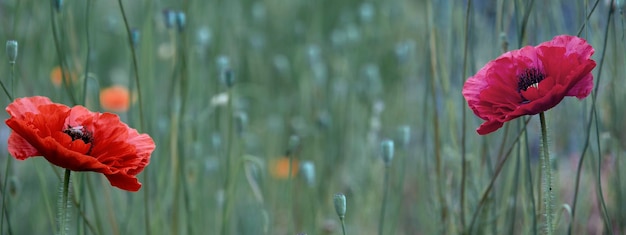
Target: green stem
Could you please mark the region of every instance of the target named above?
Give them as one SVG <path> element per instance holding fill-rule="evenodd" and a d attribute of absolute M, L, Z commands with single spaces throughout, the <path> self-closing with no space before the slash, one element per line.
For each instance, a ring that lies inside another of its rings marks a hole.
<path fill-rule="evenodd" d="M 491 179 L 487 187 L 484 191 L 472 216 L 471 221 L 469 225 L 469 228 L 466 233 L 471 234 L 478 217 L 483 207 L 487 200 L 489 194 L 493 188 L 495 182 L 502 169 L 513 149 L 513 148 L 518 142 L 522 134 L 526 132 L 526 127 L 531 118 L 527 118 L 524 122 L 523 127 L 518 134 L 500 162 L 499 162 Z"/>
<path fill-rule="evenodd" d="M 139 122 L 140 126 L 139 131 L 141 132 L 145 131 L 144 122 L 144 118 L 143 105 L 140 85 L 139 78 L 139 72 L 136 52 L 128 20 L 123 5 L 122 0 L 118 0 L 118 4 L 122 15 L 127 35 L 128 44 L 131 50 L 135 83 L 137 91 L 137 101 L 139 112 Z M 146 229 L 146 234 L 149 235 L 151 234 L 150 221 L 149 192 L 149 168 L 144 171 L 143 176 L 144 206 L 144 225 Z"/>
<path fill-rule="evenodd" d="M 547 129 L 544 112 L 540 112 L 540 118 L 542 137 L 542 154 L 541 158 L 543 173 L 543 177 L 542 181 L 543 185 L 543 190 L 542 194 L 545 210 L 546 234 L 550 235 L 554 233 L 553 222 L 553 205 L 552 178 L 552 170 L 549 153 L 549 146 L 548 142 Z"/>
<path fill-rule="evenodd" d="M 12 157 L 7 157 L 5 171 L 3 186 L 2 193 L 2 207 L 0 210 L 0 228 L 3 228 L 4 222 L 4 217 L 7 213 L 7 223 L 9 230 L 9 234 L 12 233 L 6 205 L 7 195 L 7 189 L 10 167 L 12 161 Z M 15 63 L 10 63 L 11 71 L 10 75 L 10 79 L 12 84 L 14 83 L 15 67 Z M 11 95 L 13 92 L 9 93 L 2 82 L 0 80 L 0 85 L 9 99 L 12 101 L 13 99 Z"/>
<path fill-rule="evenodd" d="M 233 122 L 233 105 L 232 96 L 233 94 L 232 87 L 228 86 L 227 91 L 228 96 L 227 111 L 227 117 L 228 117 L 226 121 L 227 125 L 227 147 L 225 156 L 226 158 L 226 172 L 224 186 L 226 194 L 222 210 L 222 221 L 221 230 L 220 234 L 226 235 L 227 233 L 230 222 L 230 214 L 231 208 L 233 201 L 230 194 L 234 183 L 233 180 L 233 172 L 234 170 L 232 165 L 233 160 L 231 158 L 233 157 L 232 150 L 233 143 L 234 139 Z"/>
<path fill-rule="evenodd" d="M 88 81 L 89 75 L 89 67 L 90 63 L 89 62 L 91 54 L 90 34 L 89 21 L 91 15 L 90 10 L 91 0 L 86 0 L 85 18 L 86 48 L 87 49 L 85 67 L 83 86 L 83 95 L 82 104 L 86 106 L 87 96 Z"/>
<path fill-rule="evenodd" d="M 528 197 L 530 198 L 530 202 L 532 215 L 532 229 L 533 233 L 531 234 L 538 234 L 537 231 L 537 218 L 536 220 L 537 210 L 535 200 L 533 182 L 531 167 L 531 160 L 529 155 L 528 134 L 527 132 L 524 132 L 524 141 L 526 149 L 525 151 L 526 153 L 526 161 L 525 168 L 526 166 L 527 183 Z"/>
<path fill-rule="evenodd" d="M 385 170 L 384 176 L 383 191 L 383 196 L 379 221 L 378 232 L 379 235 L 382 235 L 384 230 L 383 230 L 385 214 L 386 210 L 386 204 L 388 196 L 389 188 L 389 179 L 390 167 L 386 165 Z"/>
<path fill-rule="evenodd" d="M 59 210 L 60 210 L 60 214 L 59 222 L 60 224 L 59 229 L 59 233 L 60 235 L 64 235 L 68 234 L 68 228 L 67 224 L 68 218 L 68 205 L 69 185 L 71 172 L 68 168 L 65 171 L 63 184 L 62 199 Z"/>
<path fill-rule="evenodd" d="M 56 16 L 55 18 L 56 13 L 54 10 L 54 5 L 53 1 L 50 1 L 51 5 L 50 9 L 51 15 L 51 22 L 53 37 L 55 43 L 55 47 L 57 52 L 57 58 L 59 61 L 59 66 L 61 70 L 62 80 L 63 87 L 64 87 L 69 95 L 73 105 L 78 104 L 75 96 L 74 91 L 71 86 L 73 85 L 71 79 L 67 75 L 67 66 L 65 62 L 64 50 L 62 48 L 61 41 L 57 32 Z"/>
<path fill-rule="evenodd" d="M 346 235 L 345 224 L 344 219 L 342 216 L 340 219 L 342 227 L 342 234 L 345 235 Z"/>
<path fill-rule="evenodd" d="M 580 179 L 582 172 L 582 166 L 588 147 L 589 149 L 590 141 L 589 141 L 591 134 L 591 127 L 593 123 L 598 123 L 593 121 L 597 114 L 596 111 L 596 100 L 599 87 L 600 86 L 596 85 L 591 95 L 592 100 L 592 104 L 590 114 L 590 118 L 586 126 L 586 133 L 584 145 L 581 152 L 581 156 L 578 163 L 574 193 L 574 195 L 571 210 L 571 221 L 575 221 L 575 218 L 577 209 L 576 205 L 577 205 L 578 194 L 580 183 Z M 608 40 L 608 36 L 610 23 L 614 12 L 610 7 L 608 10 L 607 19 L 604 31 L 604 37 L 602 50 L 602 54 L 599 61 L 597 71 L 598 71 L 596 84 L 601 84 L 600 83 L 602 76 L 602 70 L 606 53 L 606 49 Z M 573 222 L 568 225 L 568 234 L 573 234 L 573 227 L 574 223 Z M 610 231 L 613 229 L 610 227 L 606 228 Z M 615 3 L 611 0 L 611 4 Z M 603 197 L 599 199 L 603 201 Z M 582 30 L 578 33 L 582 32 Z"/>
<path fill-rule="evenodd" d="M 467 108 L 462 109 L 462 114 L 461 155 L 461 173 L 460 202 L 460 217 L 461 227 L 460 229 L 462 233 L 465 233 L 466 226 L 465 213 L 465 202 L 466 180 L 467 171 L 466 148 L 466 144 Z M 466 8 L 465 23 L 465 28 L 464 32 L 465 36 L 463 54 L 463 67 L 461 81 L 464 82 L 467 75 L 468 59 L 469 32 L 470 22 L 470 17 L 472 2 L 472 0 L 468 0 Z"/>

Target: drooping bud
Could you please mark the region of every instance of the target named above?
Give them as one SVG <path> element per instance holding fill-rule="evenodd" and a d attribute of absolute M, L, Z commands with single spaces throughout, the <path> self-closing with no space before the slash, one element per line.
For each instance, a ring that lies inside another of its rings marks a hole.
<path fill-rule="evenodd" d="M 18 53 L 18 42 L 14 40 L 8 40 L 6 43 L 6 52 L 8 57 L 9 63 L 14 64 L 16 60 Z"/>
<path fill-rule="evenodd" d="M 391 140 L 385 140 L 381 142 L 381 153 L 383 161 L 386 167 L 387 167 L 391 166 L 391 162 L 393 158 L 394 152 L 394 142 Z"/>
<path fill-rule="evenodd" d="M 334 195 L 334 204 L 335 210 L 337 214 L 340 218 L 342 220 L 344 219 L 346 211 L 346 199 L 345 195 L 341 193 L 338 193 Z"/>

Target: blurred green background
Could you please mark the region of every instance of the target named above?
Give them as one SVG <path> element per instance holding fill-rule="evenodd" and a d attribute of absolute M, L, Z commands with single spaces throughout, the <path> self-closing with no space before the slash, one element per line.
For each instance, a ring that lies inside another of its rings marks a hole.
<path fill-rule="evenodd" d="M 566 233 L 570 225 L 574 234 L 626 233 L 626 187 L 621 158 L 626 146 L 623 102 L 626 98 L 625 80 L 625 21 L 620 7 L 611 8 L 609 1 L 568 0 L 542 1 L 473 0 L 468 11 L 468 0 L 399 0 L 377 1 L 343 0 L 242 0 L 122 1 L 129 27 L 139 35 L 131 46 L 118 1 L 102 0 L 63 1 L 58 9 L 49 1 L 1 0 L 0 5 L 0 40 L 15 40 L 20 44 L 13 82 L 9 62 L 0 63 L 0 80 L 14 88 L 13 97 L 42 95 L 68 105 L 82 104 L 94 111 L 106 111 L 100 101 L 100 90 L 117 84 L 130 89 L 130 109 L 117 112 L 127 124 L 153 137 L 157 146 L 149 165 L 139 177 L 144 186 L 140 192 L 132 193 L 113 188 L 103 176 L 89 172 L 73 173 L 69 234 L 341 234 L 341 223 L 333 208 L 333 194 L 344 193 L 348 201 L 345 222 L 347 234 L 377 234 L 382 216 L 384 234 L 534 234 L 542 230 L 538 190 L 540 134 L 538 117 L 531 118 L 521 138 L 516 138 L 525 125 L 522 118 L 485 137 L 474 132 L 481 122 L 469 109 L 461 94 L 464 80 L 504 51 L 540 43 L 560 34 L 581 35 L 595 48 L 597 100 L 567 98 L 547 113 L 556 192 L 557 234 Z M 1 234 L 51 234 L 57 231 L 57 205 L 62 170 L 40 158 L 18 161 L 0 153 L 1 180 L 9 168 Z M 380 142 L 394 139 L 396 152 L 389 168 L 382 162 Z M 68 75 L 68 85 L 54 85 L 50 71 L 61 65 Z M 577 169 L 584 149 L 577 203 L 573 206 Z M 389 177 L 385 214 L 381 215 L 386 169 Z M 0 133 L 2 150 L 11 130 L 2 124 Z M 499 165 L 503 168 L 490 191 L 486 191 Z M 601 206 L 600 191 L 605 200 L 606 214 Z M 11 101 L 5 96 L 0 96 L 3 106 Z M 468 167 L 462 175 L 463 156 Z M 465 191 L 460 190 L 465 176 Z"/>

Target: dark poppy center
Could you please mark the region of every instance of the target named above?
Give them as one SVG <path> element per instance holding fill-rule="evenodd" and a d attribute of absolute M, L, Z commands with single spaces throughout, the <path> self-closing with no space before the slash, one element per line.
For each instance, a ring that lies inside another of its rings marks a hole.
<path fill-rule="evenodd" d="M 91 143 L 93 141 L 93 137 L 91 133 L 92 132 L 87 131 L 83 126 L 78 126 L 72 127 L 68 125 L 67 130 L 66 128 L 63 132 L 68 135 L 72 138 L 72 141 L 78 140 L 82 140 L 85 144 Z"/>
<path fill-rule="evenodd" d="M 535 68 L 526 68 L 522 73 L 518 75 L 518 91 L 526 91 L 529 87 L 534 86 L 532 87 L 537 87 L 539 82 L 540 82 L 545 78 L 545 74 L 542 73 L 539 69 Z"/>

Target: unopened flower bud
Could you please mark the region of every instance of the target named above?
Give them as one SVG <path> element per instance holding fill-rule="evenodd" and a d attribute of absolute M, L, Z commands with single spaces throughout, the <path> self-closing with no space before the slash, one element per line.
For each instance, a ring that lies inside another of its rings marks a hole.
<path fill-rule="evenodd" d="M 295 135 L 291 135 L 289 139 L 288 146 L 287 154 L 289 154 L 289 155 L 293 153 L 299 148 L 300 144 L 300 140 L 299 136 Z"/>
<path fill-rule="evenodd" d="M 131 29 L 130 34 L 131 34 L 131 38 L 132 46 L 135 48 L 137 48 L 138 45 L 140 40 L 140 31 L 137 29 Z"/>
<path fill-rule="evenodd" d="M 334 206 L 337 214 L 340 218 L 342 220 L 344 219 L 346 211 L 346 199 L 345 195 L 341 193 L 338 193 L 334 195 Z"/>
<path fill-rule="evenodd" d="M 169 29 L 173 27 L 176 23 L 177 19 L 176 12 L 172 10 L 168 9 L 164 10 L 163 11 L 164 25 Z"/>
<path fill-rule="evenodd" d="M 54 7 L 57 12 L 60 11 L 63 5 L 63 0 L 52 0 L 53 2 Z"/>
<path fill-rule="evenodd" d="M 302 161 L 300 164 L 300 171 L 307 185 L 311 187 L 315 185 L 315 166 L 313 162 L 309 161 Z"/>
<path fill-rule="evenodd" d="M 385 140 L 381 142 L 381 153 L 383 161 L 386 167 L 389 167 L 393 158 L 394 152 L 394 142 L 390 140 Z"/>
<path fill-rule="evenodd" d="M 410 143 L 411 135 L 411 130 L 410 126 L 406 125 L 404 125 L 399 127 L 398 132 L 399 137 L 398 139 L 401 144 L 403 148 L 407 148 Z"/>
<path fill-rule="evenodd" d="M 8 40 L 6 43 L 6 51 L 9 61 L 9 63 L 14 64 L 16 60 L 18 53 L 18 42 L 14 40 Z"/>
<path fill-rule="evenodd" d="M 240 136 L 244 133 L 245 128 L 247 125 L 248 121 L 248 117 L 246 113 L 244 112 L 238 112 L 235 116 L 235 122 L 237 134 Z"/>
<path fill-rule="evenodd" d="M 186 23 L 186 15 L 184 12 L 180 11 L 176 13 L 176 24 L 179 32 L 181 32 L 184 30 Z"/>
<path fill-rule="evenodd" d="M 234 85 L 235 81 L 234 72 L 230 69 L 225 69 L 222 74 L 222 80 L 225 85 L 230 88 L 231 87 Z"/>

